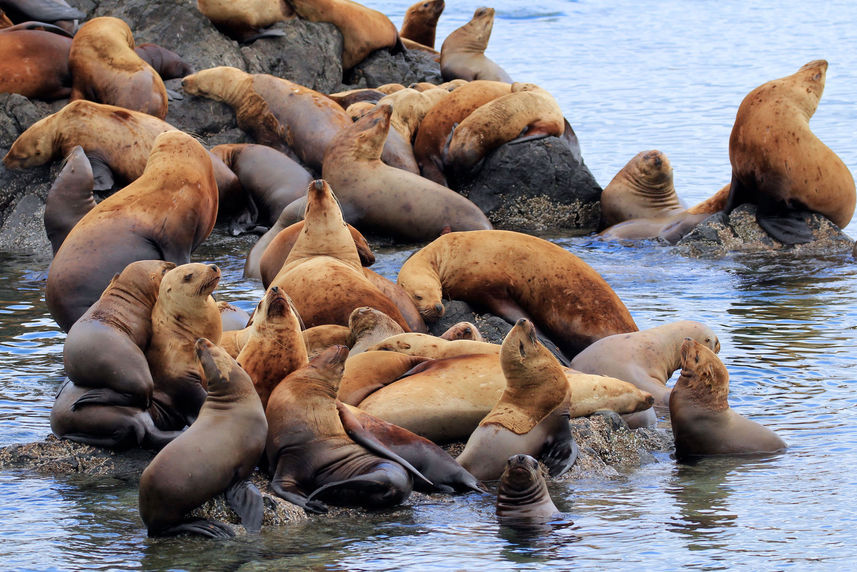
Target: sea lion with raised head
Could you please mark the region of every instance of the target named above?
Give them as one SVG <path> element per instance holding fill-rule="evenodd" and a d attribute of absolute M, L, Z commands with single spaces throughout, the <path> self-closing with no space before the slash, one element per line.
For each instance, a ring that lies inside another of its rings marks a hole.
<path fill-rule="evenodd" d="M 365 351 L 371 346 L 391 336 L 404 333 L 402 328 L 396 321 L 377 309 L 369 307 L 359 307 L 354 309 L 349 317 L 348 323 L 350 331 L 349 344 L 349 355 L 353 356 Z"/>
<path fill-rule="evenodd" d="M 51 243 L 53 254 L 57 252 L 68 234 L 78 221 L 97 205 L 93 195 L 94 178 L 91 166 L 81 146 L 75 146 L 65 159 L 63 167 L 50 188 L 45 202 L 44 223 L 46 235 Z"/>
<path fill-rule="evenodd" d="M 471 20 L 448 35 L 441 46 L 440 64 L 442 77 L 446 81 L 458 78 L 468 80 L 493 80 L 511 83 L 512 81 L 508 73 L 485 55 L 493 26 L 495 9 L 486 7 L 479 7 L 475 12 Z"/>
<path fill-rule="evenodd" d="M 412 5 L 406 10 L 399 34 L 403 41 L 406 39 L 426 47 L 434 49 L 435 45 L 436 29 L 439 18 L 445 7 L 445 0 L 422 0 Z"/>
<path fill-rule="evenodd" d="M 530 455 L 522 454 L 517 454 L 509 457 L 499 481 L 496 505 L 496 514 L 501 524 L 510 524 L 514 525 L 548 520 L 559 513 L 549 494 L 545 480 L 537 460 Z"/>

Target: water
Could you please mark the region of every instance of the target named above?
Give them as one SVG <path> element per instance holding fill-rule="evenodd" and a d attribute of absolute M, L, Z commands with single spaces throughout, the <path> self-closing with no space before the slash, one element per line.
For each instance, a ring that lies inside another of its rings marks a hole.
<path fill-rule="evenodd" d="M 551 492 L 564 517 L 543 532 L 523 536 L 496 524 L 491 497 L 466 495 L 354 519 L 334 519 L 263 531 L 260 537 L 221 542 L 190 539 L 148 540 L 136 509 L 136 491 L 116 482 L 43 478 L 20 472 L 0 471 L 0 563 L 4 569 L 234 569 L 247 562 L 272 568 L 391 569 L 568 569 L 573 566 L 724 569 L 845 568 L 855 559 L 853 499 L 857 496 L 857 424 L 854 357 L 857 353 L 857 265 L 851 257 L 733 256 L 716 260 L 686 260 L 661 247 L 623 247 L 580 236 L 556 241 L 594 266 L 619 294 L 642 329 L 680 319 L 698 319 L 714 327 L 722 342 L 721 358 L 731 373 L 731 406 L 777 431 L 791 445 L 785 454 L 755 460 L 707 460 L 695 466 L 678 465 L 667 455 L 619 479 L 552 484 Z M 729 180 L 728 137 L 738 104 L 748 91 L 766 80 L 788 75 L 813 58 L 830 61 L 825 93 L 812 122 L 813 131 L 855 171 L 857 167 L 857 141 L 853 136 L 857 95 L 857 5 L 845 0 L 830 2 L 571 2 L 544 0 L 537 4 L 500 1 L 488 54 L 518 80 L 537 82 L 554 94 L 578 134 L 586 163 L 602 186 L 638 151 L 657 147 L 672 161 L 678 193 L 690 205 L 706 198 Z M 47 314 L 42 295 L 48 259 L 4 255 L 0 279 L 0 445 L 41 440 L 49 431 L 48 413 L 62 377 L 62 335 Z M 220 237 L 197 252 L 196 261 L 214 261 L 225 269 L 220 296 L 250 310 L 262 294 L 261 285 L 241 280 L 242 259 L 251 242 Z M 478 3 L 450 2 L 439 24 L 438 39 L 468 20 Z M 381 250 L 375 269 L 393 278 L 407 252 Z M 409 2 L 367 2 L 399 23 Z M 845 231 L 857 236 L 855 223 Z"/>

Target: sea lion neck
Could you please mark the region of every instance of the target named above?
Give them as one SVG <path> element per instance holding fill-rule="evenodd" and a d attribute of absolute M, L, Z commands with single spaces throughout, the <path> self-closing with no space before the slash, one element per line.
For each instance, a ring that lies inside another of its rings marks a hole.
<path fill-rule="evenodd" d="M 708 409 L 714 411 L 722 411 L 729 408 L 728 399 L 729 380 L 728 371 L 716 355 L 704 345 L 688 338 L 682 345 L 682 372 L 674 387 L 673 391 L 690 401 L 703 405 Z"/>

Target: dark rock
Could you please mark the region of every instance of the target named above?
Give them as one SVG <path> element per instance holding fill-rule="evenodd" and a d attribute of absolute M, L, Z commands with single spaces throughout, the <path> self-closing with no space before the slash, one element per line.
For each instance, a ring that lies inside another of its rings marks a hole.
<path fill-rule="evenodd" d="M 45 201 L 35 193 L 26 193 L 17 203 L 0 229 L 0 251 L 42 253 L 51 252 L 51 246 L 44 229 L 44 222 Z"/>
<path fill-rule="evenodd" d="M 204 144 L 211 146 L 223 143 L 244 142 L 246 138 L 238 127 L 235 113 L 231 106 L 211 99 L 184 94 L 181 90 L 181 79 L 166 81 L 167 86 L 183 94 L 182 99 L 171 100 L 165 120 L 175 127 L 199 138 Z"/>
<path fill-rule="evenodd" d="M 540 232 L 548 230 L 578 231 L 582 233 L 595 231 L 600 221 L 600 195 L 602 190 L 585 164 L 575 159 L 575 155 L 566 143 L 554 136 L 534 140 L 514 141 L 501 146 L 485 158 L 478 172 L 464 180 L 451 181 L 451 186 L 482 209 L 495 227 L 530 232 Z"/>
<path fill-rule="evenodd" d="M 373 53 L 349 72 L 342 90 L 366 87 L 372 88 L 389 83 L 399 83 L 407 87 L 410 83 L 425 82 L 439 84 L 443 82 L 440 72 L 439 62 L 435 61 L 436 56 L 429 53 L 417 50 L 407 50 L 393 54 L 389 50 L 383 49 Z"/>

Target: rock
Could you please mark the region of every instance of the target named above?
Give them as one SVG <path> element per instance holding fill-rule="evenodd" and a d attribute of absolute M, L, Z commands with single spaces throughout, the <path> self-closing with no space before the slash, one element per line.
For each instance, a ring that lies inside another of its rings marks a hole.
<path fill-rule="evenodd" d="M 501 146 L 485 158 L 477 173 L 466 180 L 452 180 L 450 186 L 468 198 L 483 210 L 496 228 L 516 230 L 524 232 L 540 232 L 550 230 L 577 231 L 582 234 L 595 231 L 600 221 L 600 195 L 602 190 L 585 164 L 566 143 L 554 136 L 534 140 L 514 141 Z"/>
<path fill-rule="evenodd" d="M 821 215 L 813 213 L 808 215 L 808 223 L 815 239 L 808 243 L 789 246 L 774 240 L 756 223 L 756 206 L 751 204 L 743 204 L 735 209 L 727 216 L 721 213 L 713 215 L 698 225 L 678 242 L 675 248 L 679 253 L 691 257 L 720 257 L 732 252 L 772 252 L 786 249 L 792 253 L 817 255 L 835 253 L 846 253 L 855 247 L 855 242 L 833 223 Z"/>
<path fill-rule="evenodd" d="M 35 193 L 26 193 L 18 202 L 0 229 L 0 250 L 14 252 L 49 253 L 52 249 L 44 229 L 44 221 L 45 201 Z"/>
<path fill-rule="evenodd" d="M 420 50 L 407 50 L 393 54 L 389 50 L 383 49 L 376 51 L 350 71 L 346 78 L 345 84 L 338 91 L 360 88 L 371 88 L 390 83 L 399 83 L 405 86 L 423 81 L 435 84 L 443 83 L 439 62 L 434 59 L 438 57 Z"/>

